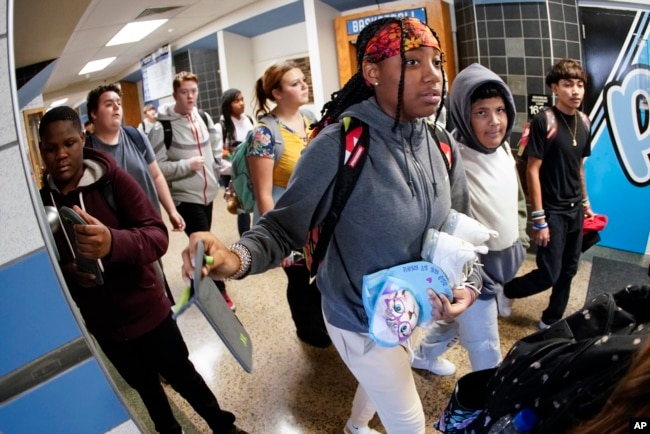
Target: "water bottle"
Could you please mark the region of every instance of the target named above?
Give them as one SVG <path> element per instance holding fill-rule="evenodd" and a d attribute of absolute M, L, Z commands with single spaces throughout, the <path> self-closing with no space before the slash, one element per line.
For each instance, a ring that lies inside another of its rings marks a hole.
<path fill-rule="evenodd" d="M 533 410 L 525 408 L 519 411 L 514 417 L 509 414 L 502 417 L 495 422 L 487 433 L 489 434 L 522 434 L 531 432 L 537 421 L 537 416 Z"/>

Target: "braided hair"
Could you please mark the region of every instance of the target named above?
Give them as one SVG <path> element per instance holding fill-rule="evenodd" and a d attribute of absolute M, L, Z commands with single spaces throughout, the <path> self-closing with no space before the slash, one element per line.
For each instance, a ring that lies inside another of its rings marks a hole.
<path fill-rule="evenodd" d="M 223 92 L 222 97 L 221 111 L 224 121 L 223 139 L 228 141 L 228 143 L 234 143 L 236 140 L 236 129 L 232 120 L 232 102 L 236 100 L 241 95 L 241 91 L 235 88 L 231 88 Z"/>
<path fill-rule="evenodd" d="M 316 123 L 311 137 L 314 137 L 328 124 L 337 122 L 338 118 L 348 107 L 367 99 L 375 94 L 372 86 L 368 86 L 363 76 L 362 67 L 367 45 L 371 39 L 385 27 L 391 24 L 396 24 L 400 26 L 401 41 L 400 46 L 401 68 L 395 120 L 393 127 L 393 131 L 398 127 L 403 101 L 404 78 L 406 62 L 404 46 L 405 33 L 402 19 L 394 17 L 385 17 L 372 22 L 361 31 L 357 40 L 357 71 L 342 88 L 331 95 L 331 100 L 324 105 L 321 111 L 322 118 Z M 446 92 L 443 92 L 436 116 L 438 116 L 443 106 Z M 440 47 L 440 39 L 436 32 L 429 27 Z M 446 81 L 446 74 L 442 68 L 443 88 Z M 444 53 L 442 53 L 442 60 L 444 63 Z"/>

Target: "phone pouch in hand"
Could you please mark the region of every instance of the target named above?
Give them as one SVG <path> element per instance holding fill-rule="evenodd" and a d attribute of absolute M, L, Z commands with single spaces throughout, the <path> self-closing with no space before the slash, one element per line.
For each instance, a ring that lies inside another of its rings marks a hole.
<path fill-rule="evenodd" d="M 421 253 L 423 259 L 430 262 L 438 267 L 443 271 L 452 287 L 462 286 L 467 278 L 478 258 L 477 253 L 485 254 L 489 249 L 485 246 L 476 246 L 462 239 L 440 231 L 431 228 L 426 232 Z"/>
<path fill-rule="evenodd" d="M 442 226 L 441 231 L 466 241 L 476 246 L 481 246 L 491 238 L 498 238 L 499 235 L 497 231 L 488 228 L 476 220 L 464 214 L 451 209 Z"/>
<path fill-rule="evenodd" d="M 445 295 L 452 302 L 453 296 L 445 274 L 437 266 L 425 261 L 417 261 L 378 271 L 363 277 L 362 296 L 365 311 L 369 321 L 369 335 L 378 345 L 386 347 L 393 347 L 407 340 L 418 326 L 432 319 L 432 309 L 427 291 L 431 289 L 438 294 Z"/>

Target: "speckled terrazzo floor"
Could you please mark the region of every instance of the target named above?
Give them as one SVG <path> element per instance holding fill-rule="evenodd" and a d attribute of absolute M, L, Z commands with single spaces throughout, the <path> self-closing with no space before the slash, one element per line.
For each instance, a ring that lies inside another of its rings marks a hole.
<path fill-rule="evenodd" d="M 318 349 L 303 344 L 296 337 L 286 300 L 286 278 L 281 269 L 275 269 L 261 275 L 251 276 L 242 281 L 228 282 L 228 290 L 237 307 L 237 315 L 250 333 L 254 347 L 254 368 L 251 374 L 246 373 L 233 358 L 196 308 L 191 308 L 179 318 L 178 323 L 190 351 L 190 358 L 217 396 L 222 407 L 236 414 L 238 426 L 252 434 L 311 434 L 340 433 L 348 417 L 356 384 L 334 348 Z M 451 377 L 440 377 L 421 371 L 413 371 L 426 414 L 426 434 L 437 433 L 432 424 L 445 406 L 457 379 L 471 369 L 463 348 L 457 345 L 446 353 L 446 357 L 457 365 L 457 373 Z M 499 320 L 502 350 L 504 354 L 516 340 L 536 330 L 541 312 L 546 306 L 548 293 L 543 293 L 514 303 L 512 317 Z M 596 247 L 583 255 L 577 276 L 574 280 L 567 314 L 583 305 L 591 271 L 591 257 L 595 254 L 647 266 L 648 257 Z M 180 278 L 180 252 L 187 244 L 187 237 L 182 233 L 170 233 L 170 249 L 163 259 L 167 276 L 175 294 L 180 294 L 183 284 Z M 186 434 L 210 432 L 206 424 L 170 387 L 165 387 Z M 235 241 L 237 237 L 235 216 L 227 213 L 219 195 L 214 207 L 213 232 L 226 243 Z M 117 383 L 145 432 L 153 432 L 152 425 L 133 391 L 117 377 Z M 524 274 L 535 266 L 533 254 L 529 254 L 519 273 Z M 376 416 L 370 425 L 381 432 L 386 432 Z M 420 340 L 417 332 L 412 345 Z"/>

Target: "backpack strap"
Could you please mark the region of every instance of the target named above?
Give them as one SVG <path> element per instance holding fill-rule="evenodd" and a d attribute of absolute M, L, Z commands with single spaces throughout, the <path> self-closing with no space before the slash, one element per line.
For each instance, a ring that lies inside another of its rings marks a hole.
<path fill-rule="evenodd" d="M 143 157 L 146 154 L 147 148 L 143 138 L 139 131 L 135 127 L 127 126 L 123 126 L 122 128 L 129 138 L 135 144 L 138 151 Z M 92 141 L 91 135 L 86 135 L 86 138 L 84 146 L 88 148 L 94 148 Z"/>
<path fill-rule="evenodd" d="M 310 110 L 305 109 L 301 108 L 300 111 L 301 115 L 309 121 L 310 126 L 316 123 L 317 121 L 316 117 L 312 111 Z"/>
<path fill-rule="evenodd" d="M 553 139 L 557 133 L 557 120 L 554 112 L 552 108 L 546 106 L 542 106 L 541 110 L 545 115 L 547 133 L 546 138 L 549 140 Z"/>
<path fill-rule="evenodd" d="M 269 114 L 264 116 L 259 119 L 259 123 L 263 124 L 263 125 L 268 127 L 271 134 L 271 138 L 274 143 L 274 166 L 279 162 L 284 150 L 284 145 L 282 135 L 277 120 L 271 115 Z"/>
<path fill-rule="evenodd" d="M 584 126 L 588 136 L 590 135 L 591 123 L 591 122 L 587 114 L 581 111 L 578 111 L 579 117 L 581 118 L 583 125 Z"/>
<path fill-rule="evenodd" d="M 164 138 L 164 143 L 167 150 L 171 147 L 172 139 L 172 131 L 171 122 L 168 120 L 159 120 L 160 123 L 163 128 Z"/>
<path fill-rule="evenodd" d="M 159 120 L 163 128 L 164 137 L 164 141 L 167 151 L 171 147 L 172 141 L 172 132 L 171 121 L 167 120 Z M 199 111 L 199 114 L 204 123 L 207 129 L 209 128 L 208 119 L 208 114 L 203 111 Z"/>
<path fill-rule="evenodd" d="M 147 148 L 144 139 L 141 134 L 136 128 L 129 126 L 124 126 L 123 129 L 126 134 L 135 145 L 142 156 L 146 155 Z"/>
<path fill-rule="evenodd" d="M 316 244 L 310 259 L 310 278 L 316 276 L 318 268 L 326 252 L 333 234 L 334 229 L 351 194 L 366 161 L 370 142 L 369 138 L 368 125 L 356 118 L 347 116 L 341 120 L 341 149 L 338 169 L 335 180 L 332 204 L 329 210 L 320 226 L 312 229 L 308 238 Z M 317 234 L 312 233 L 318 230 Z M 317 235 L 317 239 L 312 236 Z"/>
<path fill-rule="evenodd" d="M 448 132 L 439 125 L 430 119 L 427 119 L 427 125 L 431 134 L 441 154 L 447 170 L 449 174 L 453 166 L 453 153 L 451 145 L 451 138 Z"/>
<path fill-rule="evenodd" d="M 209 129 L 208 116 L 207 112 L 201 110 L 200 109 L 199 114 L 204 123 L 207 129 L 208 127 Z"/>
<path fill-rule="evenodd" d="M 557 120 L 551 107 L 543 106 L 540 109 L 540 113 L 544 113 L 545 118 L 547 135 L 546 136 L 547 140 L 552 140 L 555 136 L 557 132 Z M 517 145 L 517 157 L 525 160 L 524 153 L 530 134 L 531 126 L 531 122 L 527 122 L 524 126 L 521 137 Z"/>

